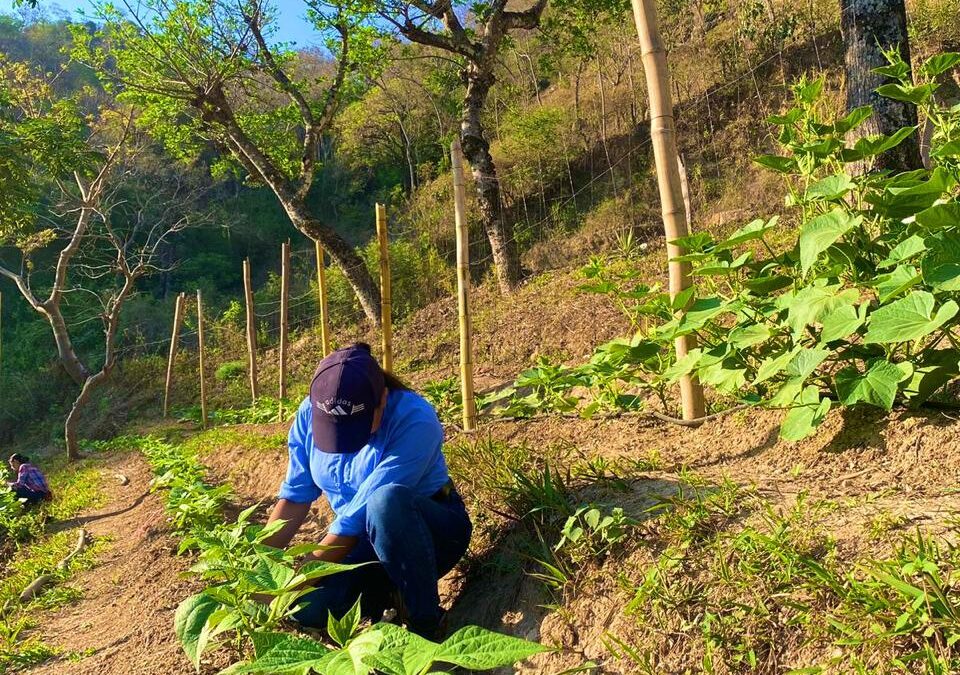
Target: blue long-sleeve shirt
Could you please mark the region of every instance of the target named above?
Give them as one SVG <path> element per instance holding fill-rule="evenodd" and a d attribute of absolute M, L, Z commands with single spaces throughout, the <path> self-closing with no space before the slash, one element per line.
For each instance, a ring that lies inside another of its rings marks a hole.
<path fill-rule="evenodd" d="M 309 398 L 305 399 L 299 408 L 288 437 L 289 457 L 287 476 L 279 491 L 280 498 L 299 503 L 310 503 L 325 493 L 336 517 L 329 529 L 331 534 L 361 537 L 366 535 L 366 502 L 376 488 L 389 484 L 405 485 L 423 496 L 432 496 L 450 480 L 442 449 L 443 431 L 434 409 L 429 403 L 412 391 L 394 390 L 389 393 L 381 425 L 368 444 L 356 453 L 337 454 L 324 452 L 314 447 L 311 422 L 313 411 Z"/>

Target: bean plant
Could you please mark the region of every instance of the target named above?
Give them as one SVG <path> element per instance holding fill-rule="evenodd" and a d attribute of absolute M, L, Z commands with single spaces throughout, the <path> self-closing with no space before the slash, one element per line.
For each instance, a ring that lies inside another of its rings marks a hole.
<path fill-rule="evenodd" d="M 182 601 L 175 614 L 175 631 L 188 657 L 199 671 L 204 653 L 219 645 L 232 645 L 239 653 L 252 656 L 222 671 L 222 675 L 247 673 L 282 674 L 367 675 L 376 671 L 388 675 L 418 675 L 441 672 L 432 667 L 440 662 L 478 671 L 509 665 L 547 649 L 541 645 L 472 626 L 464 627 L 442 643 L 431 642 L 393 624 L 381 623 L 361 627 L 359 601 L 343 618 L 328 617 L 327 634 L 331 644 L 280 630 L 302 605 L 302 598 L 313 589 L 310 583 L 357 566 L 318 561 L 298 566 L 298 557 L 321 548 L 310 543 L 281 550 L 263 543 L 284 524 L 280 520 L 265 526 L 250 522 L 258 504 L 241 511 L 235 523 L 223 524 L 220 511 L 230 491 L 227 486 L 212 487 L 204 482 L 204 469 L 193 452 L 155 439 L 141 439 L 137 444 L 146 454 L 156 475 L 154 486 L 167 491 L 167 508 L 172 523 L 182 538 L 179 551 L 198 550 L 197 561 L 189 570 L 207 582 L 206 588 Z"/>
<path fill-rule="evenodd" d="M 938 78 L 960 66 L 960 54 L 946 53 L 930 58 L 914 72 L 893 52 L 888 66 L 877 70 L 893 81 L 879 88 L 880 95 L 912 103 L 932 126 L 931 167 L 898 173 L 869 170 L 872 160 L 919 131 L 907 126 L 888 136 L 864 136 L 854 142 L 847 140 L 872 114 L 870 107 L 860 107 L 837 119 L 827 118 L 822 79 L 802 79 L 792 87 L 793 106 L 768 120 L 774 126 L 782 153 L 759 156 L 755 162 L 784 176 L 788 191 L 785 213 L 754 220 L 719 241 L 710 232 L 698 232 L 675 242 L 686 251 L 679 259 L 691 263 L 698 283 L 672 301 L 656 288 L 625 285 L 594 268 L 587 271 L 599 291 L 609 285 L 619 301 L 632 293 L 638 333 L 599 347 L 588 364 L 563 372 L 567 387 L 544 389 L 546 366 L 542 364 L 522 375 L 542 401 L 527 397 L 512 405 L 511 413 L 556 408 L 556 400 L 568 401 L 573 385 L 593 389 L 591 401 L 579 410 L 587 416 L 603 409 L 639 408 L 651 392 L 666 402 L 665 391 L 685 375 L 693 375 L 715 392 L 749 404 L 787 411 L 780 436 L 797 441 L 813 433 L 833 406 L 867 405 L 889 410 L 896 405 L 922 406 L 960 373 L 960 343 L 958 339 L 960 276 L 960 107 L 942 105 L 935 96 Z M 675 338 L 695 335 L 699 346 L 677 361 L 671 348 Z"/>

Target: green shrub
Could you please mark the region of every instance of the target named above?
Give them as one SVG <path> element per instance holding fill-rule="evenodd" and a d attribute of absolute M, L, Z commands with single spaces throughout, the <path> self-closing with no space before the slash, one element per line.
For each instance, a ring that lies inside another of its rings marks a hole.
<path fill-rule="evenodd" d="M 223 382 L 239 378 L 245 375 L 247 368 L 246 362 L 239 360 L 225 362 L 218 367 L 215 373 L 215 379 L 219 381 Z"/>

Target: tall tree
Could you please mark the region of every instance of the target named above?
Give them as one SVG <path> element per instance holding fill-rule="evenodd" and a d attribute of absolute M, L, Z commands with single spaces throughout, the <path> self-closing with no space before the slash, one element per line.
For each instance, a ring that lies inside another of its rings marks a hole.
<path fill-rule="evenodd" d="M 489 149 L 490 144 L 486 137 L 483 119 L 484 107 L 491 89 L 496 82 L 496 67 L 503 45 L 512 31 L 535 29 L 539 24 L 548 0 L 538 0 L 522 11 L 507 10 L 508 0 L 495 0 L 489 4 L 475 5 L 475 25 L 469 30 L 456 12 L 464 9 L 450 0 L 382 0 L 379 10 L 383 18 L 393 25 L 402 36 L 414 42 L 441 50 L 462 59 L 461 76 L 466 86 L 463 98 L 460 126 L 460 139 L 464 154 L 470 164 L 475 181 L 480 219 L 490 243 L 498 281 L 502 291 L 509 292 L 519 283 L 521 276 L 519 253 L 511 226 L 504 218 L 497 169 Z"/>
<path fill-rule="evenodd" d="M 117 362 L 117 336 L 124 304 L 135 294 L 138 280 L 156 270 L 159 256 L 171 236 L 187 225 L 183 209 L 191 202 L 178 180 L 174 190 L 164 190 L 152 172 L 150 185 L 131 190 L 124 189 L 137 171 L 137 161 L 147 148 L 132 143 L 132 115 L 121 116 L 112 110 L 84 112 L 74 99 L 56 99 L 49 82 L 22 63 L 0 63 L 0 146 L 5 139 L 16 139 L 16 145 L 9 145 L 18 188 L 13 192 L 0 180 L 0 246 L 20 257 L 15 265 L 0 258 L 0 275 L 12 281 L 29 306 L 48 322 L 57 348 L 59 363 L 80 389 L 63 426 L 68 458 L 79 457 L 78 427 L 82 414 L 96 392 L 108 381 Z M 77 350 L 67 310 L 67 298 L 79 295 L 88 315 L 82 322 L 99 319 L 103 327 L 103 352 L 98 358 L 86 359 Z"/>
<path fill-rule="evenodd" d="M 360 0 L 307 0 L 304 7 L 332 57 L 332 62 L 321 55 L 294 51 L 278 43 L 271 17 L 262 0 L 145 0 L 134 5 L 126 3 L 126 15 L 107 4 L 100 9 L 105 26 L 97 37 L 76 29 L 77 57 L 95 68 L 119 92 L 118 99 L 135 104 L 142 112 L 140 118 L 174 155 L 190 161 L 212 144 L 221 154 L 220 170 L 244 172 L 250 180 L 269 187 L 293 225 L 307 236 L 321 243 L 352 287 L 367 317 L 377 325 L 380 319 L 380 296 L 366 265 L 350 244 L 308 207 L 308 197 L 317 172 L 321 138 L 330 132 L 336 113 L 355 87 L 364 87 L 365 77 L 379 59 L 378 34 Z"/>
<path fill-rule="evenodd" d="M 908 102 L 880 96 L 875 90 L 892 80 L 874 70 L 889 65 L 884 52 L 897 51 L 905 64 L 911 63 L 904 0 L 841 0 L 841 27 L 845 48 L 846 92 L 848 110 L 867 105 L 873 106 L 874 114 L 860 129 L 861 134 L 892 134 L 901 128 L 918 125 L 916 106 Z M 922 167 L 918 140 L 915 134 L 876 159 L 875 167 L 894 170 L 908 170 Z"/>

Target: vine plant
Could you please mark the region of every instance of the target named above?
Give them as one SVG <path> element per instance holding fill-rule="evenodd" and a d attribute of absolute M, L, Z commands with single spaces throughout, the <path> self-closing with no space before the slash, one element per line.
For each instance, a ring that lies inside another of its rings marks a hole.
<path fill-rule="evenodd" d="M 917 127 L 904 128 L 889 136 L 864 137 L 850 145 L 844 138 L 872 115 L 870 107 L 857 108 L 836 121 L 824 119 L 823 80 L 802 79 L 793 86 L 794 104 L 788 111 L 767 120 L 776 127 L 783 154 L 758 156 L 755 162 L 783 175 L 788 186 L 785 214 L 752 221 L 719 242 L 709 232 L 698 232 L 678 241 L 700 282 L 672 303 L 658 288 L 634 287 L 635 313 L 653 320 L 629 339 L 616 340 L 598 348 L 588 364 L 564 370 L 563 382 L 534 383 L 533 392 L 549 389 L 544 405 L 579 386 L 591 389 L 593 396 L 580 412 L 641 407 L 651 391 L 660 396 L 683 375 L 692 374 L 719 393 L 756 406 L 789 409 L 781 428 L 781 437 L 796 441 L 814 432 L 832 406 L 872 405 L 888 410 L 899 404 L 917 406 L 929 400 L 960 373 L 960 343 L 957 335 L 960 283 L 960 106 L 945 107 L 936 100 L 937 78 L 960 65 L 960 54 L 944 53 L 927 60 L 912 77 L 909 67 L 895 53 L 880 71 L 895 81 L 878 89 L 881 95 L 913 103 L 933 126 L 931 167 L 897 174 L 856 170 L 917 132 Z M 700 347 L 676 361 L 670 344 L 680 335 L 696 335 Z M 595 292 L 609 291 L 595 260 L 587 274 Z M 528 413 L 533 406 L 528 396 L 516 398 L 506 409 L 513 414 Z M 542 363 L 520 377 L 526 385 L 548 370 Z M 688 312 L 675 314 L 689 300 Z"/>

